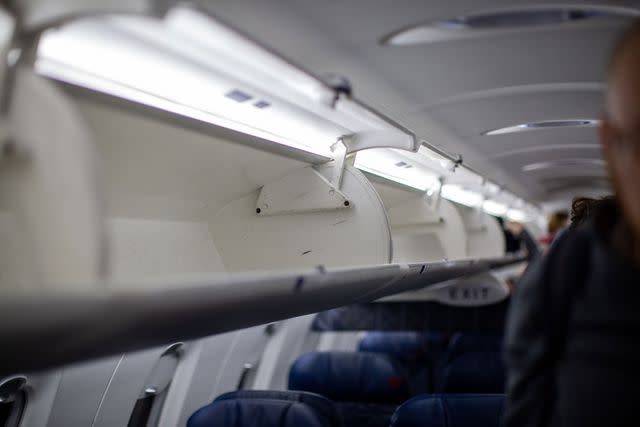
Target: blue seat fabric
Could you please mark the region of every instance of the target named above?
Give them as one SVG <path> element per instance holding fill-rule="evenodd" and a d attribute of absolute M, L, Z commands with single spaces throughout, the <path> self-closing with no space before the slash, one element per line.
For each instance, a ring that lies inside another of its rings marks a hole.
<path fill-rule="evenodd" d="M 379 402 L 384 403 L 402 402 L 409 397 L 406 379 L 400 368 L 387 355 L 368 353 L 331 352 L 312 352 L 300 356 L 291 367 L 289 375 L 289 389 L 306 391 L 320 394 L 334 400 L 343 401 Z"/>
<path fill-rule="evenodd" d="M 332 402 L 322 396 L 301 392 L 290 392 L 248 390 L 227 393 L 220 396 L 211 403 L 195 412 L 188 420 L 187 427 L 296 427 L 300 426 L 317 427 L 344 427 L 342 419 L 337 409 Z"/>
<path fill-rule="evenodd" d="M 399 360 L 431 360 L 433 356 L 441 354 L 446 348 L 448 338 L 445 334 L 439 333 L 404 331 L 394 332 L 374 331 L 366 334 L 360 342 L 358 349 L 362 352 L 374 352 L 387 354 Z"/>
<path fill-rule="evenodd" d="M 504 395 L 482 395 L 463 394 L 459 395 L 430 395 L 418 396 L 401 405 L 392 416 L 391 427 L 499 427 L 504 405 Z"/>
<path fill-rule="evenodd" d="M 505 369 L 502 359 L 501 345 L 502 341 L 501 337 L 489 336 L 477 336 L 459 335 L 452 339 L 445 363 L 441 373 L 438 390 L 443 393 L 504 393 L 505 387 Z"/>
<path fill-rule="evenodd" d="M 289 376 L 289 388 L 293 390 L 303 390 L 321 394 L 332 399 L 341 413 L 346 427 L 388 427 L 392 415 L 399 403 L 409 397 L 406 378 L 390 357 L 382 354 L 335 352 L 314 352 L 303 355 L 292 365 Z"/>

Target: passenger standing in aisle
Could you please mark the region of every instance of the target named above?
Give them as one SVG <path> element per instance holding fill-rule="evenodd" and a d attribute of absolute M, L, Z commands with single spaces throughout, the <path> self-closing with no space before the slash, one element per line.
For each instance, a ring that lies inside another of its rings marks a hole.
<path fill-rule="evenodd" d="M 615 209 L 600 210 L 586 225 L 565 232 L 555 243 L 546 257 L 539 259 L 518 284 L 509 315 L 506 338 L 506 364 L 508 372 L 507 404 L 504 422 L 505 427 L 542 426 L 636 426 L 640 424 L 636 392 L 640 377 L 640 311 L 637 306 L 640 301 L 640 21 L 636 21 L 622 36 L 613 52 L 607 74 L 606 109 L 600 128 L 600 140 L 610 179 L 616 194 Z"/>

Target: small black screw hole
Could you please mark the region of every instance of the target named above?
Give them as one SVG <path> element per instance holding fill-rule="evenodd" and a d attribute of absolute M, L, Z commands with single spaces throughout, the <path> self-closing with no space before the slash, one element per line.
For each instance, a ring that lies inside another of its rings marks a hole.
<path fill-rule="evenodd" d="M 259 208 L 257 208 L 256 211 L 257 214 L 260 214 L 261 213 L 261 209 Z"/>
<path fill-rule="evenodd" d="M 349 206 L 350 204 L 350 202 L 348 201 L 344 201 L 344 206 Z"/>

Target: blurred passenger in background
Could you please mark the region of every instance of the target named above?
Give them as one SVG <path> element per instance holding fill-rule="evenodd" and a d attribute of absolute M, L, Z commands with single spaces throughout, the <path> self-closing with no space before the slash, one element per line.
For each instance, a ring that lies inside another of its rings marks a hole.
<path fill-rule="evenodd" d="M 504 423 L 505 427 L 552 426 L 640 426 L 636 392 L 640 377 L 640 312 L 637 305 L 640 297 L 640 22 L 636 20 L 618 42 L 611 58 L 607 76 L 606 107 L 600 126 L 600 138 L 603 156 L 607 163 L 609 177 L 617 197 L 602 203 L 598 209 L 586 216 L 592 218 L 562 234 L 551 248 L 548 256 L 538 259 L 518 283 L 508 318 L 506 334 L 507 399 Z"/>
<path fill-rule="evenodd" d="M 544 236 L 540 239 L 540 243 L 544 245 L 545 248 L 551 245 L 557 234 L 568 226 L 569 222 L 569 216 L 568 212 L 564 211 L 557 211 L 550 215 L 548 223 L 548 228 L 547 230 L 548 234 Z"/>

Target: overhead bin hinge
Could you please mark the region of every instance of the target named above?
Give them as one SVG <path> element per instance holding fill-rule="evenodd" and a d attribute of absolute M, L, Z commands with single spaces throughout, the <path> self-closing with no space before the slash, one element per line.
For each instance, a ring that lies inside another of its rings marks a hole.
<path fill-rule="evenodd" d="M 350 202 L 337 186 L 312 166 L 308 166 L 296 170 L 274 182 L 264 185 L 261 190 L 257 201 L 256 210 L 257 214 L 264 216 L 304 213 L 322 211 L 342 209 L 349 207 Z M 335 173 L 335 168 L 331 171 Z M 336 179 L 335 175 L 332 179 Z"/>
<path fill-rule="evenodd" d="M 376 130 L 371 130 L 358 132 L 348 135 L 342 137 L 342 140 L 347 148 L 347 154 L 371 148 L 392 148 L 416 152 L 420 148 L 420 143 L 413 134 L 399 131 L 395 129 L 378 129 Z"/>
<path fill-rule="evenodd" d="M 256 207 L 256 213 L 265 216 L 302 213 L 332 210 L 348 208 L 351 204 L 346 195 L 340 191 L 348 149 L 341 138 L 331 148 L 334 160 L 319 166 L 308 166 L 294 171 L 278 180 L 263 186 L 260 192 Z M 328 171 L 328 177 L 321 173 L 318 168 Z"/>

